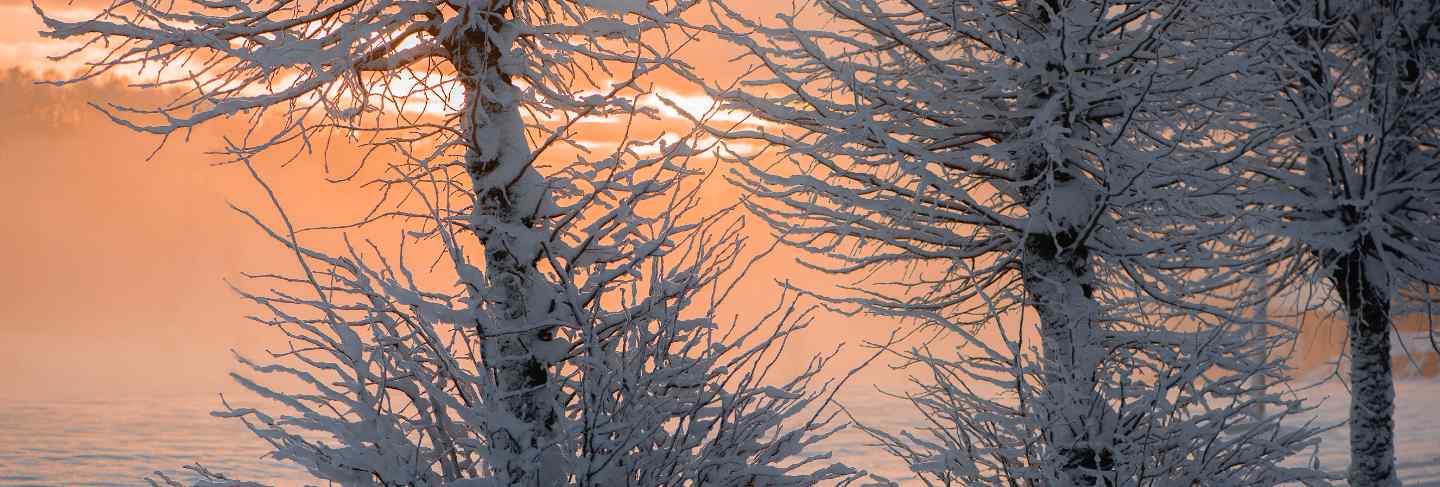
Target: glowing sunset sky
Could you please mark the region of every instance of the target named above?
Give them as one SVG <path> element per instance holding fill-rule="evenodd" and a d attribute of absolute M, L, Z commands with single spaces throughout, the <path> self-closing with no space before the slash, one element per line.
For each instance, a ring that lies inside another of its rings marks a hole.
<path fill-rule="evenodd" d="M 165 101 L 156 95 L 139 93 L 113 81 L 57 88 L 32 84 L 46 70 L 74 71 L 75 62 L 56 64 L 45 59 L 75 46 L 38 37 L 43 26 L 27 1 L 0 0 L 0 93 L 0 148 L 0 162 L 8 174 L 0 184 L 0 197 L 11 211 L 0 246 L 6 272 L 0 274 L 0 333 L 11 346 L 0 358 L 0 394 L 43 392 L 62 395 L 203 392 L 231 389 L 223 373 L 232 368 L 231 348 L 254 354 L 276 343 L 273 333 L 243 318 L 254 310 L 227 287 L 226 280 L 243 285 L 243 271 L 288 271 L 294 260 L 227 206 L 227 200 L 248 208 L 268 208 L 240 166 L 211 166 L 219 159 L 204 152 L 221 148 L 220 136 L 244 129 L 239 121 L 205 124 L 186 141 L 172 139 L 151 161 L 145 160 L 161 139 L 121 129 L 87 106 L 87 102 L 119 100 L 144 107 Z M 374 196 L 366 188 L 325 183 L 317 156 L 282 166 L 284 150 L 258 162 L 294 217 L 311 225 L 347 223 L 363 213 Z M 852 344 L 885 336 L 891 326 L 872 319 L 826 317 L 823 333 L 813 332 L 790 350 L 797 363 L 813 352 L 826 351 L 842 340 Z M 773 279 L 827 281 L 825 277 L 801 271 L 783 251 L 750 277 L 731 305 L 751 311 L 770 306 L 778 295 Z M 714 81 L 732 81 L 744 66 L 726 62 L 734 53 L 717 44 L 699 44 L 684 53 Z M 50 15 L 81 16 L 103 4 L 92 0 L 70 2 L 40 1 Z M 690 107 L 703 107 L 704 101 L 693 88 L 672 81 L 659 87 Z M 717 206 L 733 203 L 738 193 L 716 178 L 705 197 Z M 600 141 L 619 135 L 600 124 L 591 124 L 579 138 Z M 775 3 L 756 0 L 742 5 L 765 17 L 774 13 Z M 331 162 L 359 158 L 352 148 L 332 149 Z M 768 231 L 752 220 L 749 231 L 762 238 Z"/>

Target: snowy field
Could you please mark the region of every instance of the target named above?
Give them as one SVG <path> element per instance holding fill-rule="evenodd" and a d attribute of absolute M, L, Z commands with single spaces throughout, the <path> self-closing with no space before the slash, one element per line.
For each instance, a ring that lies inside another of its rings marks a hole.
<path fill-rule="evenodd" d="M 205 413 L 216 400 L 211 396 L 121 400 L 73 400 L 51 401 L 0 399 L 0 486 L 102 486 L 143 485 L 142 477 L 156 467 L 172 468 L 196 460 L 212 468 L 280 486 L 300 485 L 301 473 L 298 469 L 259 459 L 265 448 L 236 423 L 209 418 Z M 1397 433 L 1401 476 L 1408 487 L 1440 487 L 1440 381 L 1411 381 L 1398 383 Z M 915 424 L 915 417 L 905 404 L 879 395 L 863 387 L 848 388 L 845 403 L 863 420 L 893 429 Z M 831 440 L 837 459 L 907 484 L 905 468 L 881 452 L 863 446 L 868 437 L 850 430 Z M 1317 411 L 1323 421 L 1339 421 L 1345 417 L 1347 396 L 1338 384 L 1327 384 L 1307 394 L 1317 399 L 1328 396 Z M 1327 468 L 1343 469 L 1347 459 L 1346 448 L 1348 431 L 1342 427 L 1329 432 L 1317 456 Z"/>

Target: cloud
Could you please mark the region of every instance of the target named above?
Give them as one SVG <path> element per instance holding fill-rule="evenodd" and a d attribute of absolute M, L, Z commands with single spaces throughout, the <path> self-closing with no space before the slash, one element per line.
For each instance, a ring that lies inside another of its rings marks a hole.
<path fill-rule="evenodd" d="M 673 90 L 664 88 L 655 89 L 654 94 L 641 98 L 641 105 L 656 109 L 664 116 L 675 119 L 685 119 L 687 114 L 691 117 L 699 118 L 707 117 L 711 124 L 719 122 L 742 123 L 748 125 L 761 126 L 769 124 L 748 112 L 736 109 L 720 109 L 718 100 L 703 94 L 683 94 Z M 670 103 L 663 101 L 668 99 Z"/>

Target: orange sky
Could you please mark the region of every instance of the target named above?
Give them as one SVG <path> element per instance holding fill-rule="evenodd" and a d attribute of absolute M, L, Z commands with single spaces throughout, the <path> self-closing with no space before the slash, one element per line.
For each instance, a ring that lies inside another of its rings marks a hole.
<path fill-rule="evenodd" d="M 271 214 L 242 167 L 214 167 L 215 158 L 203 152 L 220 148 L 219 136 L 243 128 L 234 122 L 211 123 L 196 131 L 188 143 L 174 139 L 148 163 L 145 159 L 160 140 L 118 127 L 84 105 L 89 101 L 120 99 L 144 105 L 162 101 L 112 82 L 57 88 L 33 85 L 34 73 L 57 67 L 42 57 L 67 48 L 35 34 L 42 26 L 26 1 L 0 0 L 0 71 L 0 130 L 0 167 L 7 169 L 0 181 L 0 203 L 13 210 L 0 239 L 0 310 L 0 334 L 10 346 L 0 357 L 0 397 L 13 394 L 143 394 L 232 390 L 223 374 L 232 368 L 229 348 L 254 353 L 276 343 L 271 332 L 242 318 L 255 310 L 227 289 L 224 279 L 242 283 L 241 271 L 289 271 L 293 260 L 226 206 L 227 200 Z M 314 157 L 282 168 L 274 153 L 259 165 L 296 219 L 307 224 L 348 222 L 368 208 L 368 190 L 324 183 Z M 795 358 L 831 348 L 841 340 L 852 343 L 883 336 L 891 326 L 871 319 L 827 317 L 824 325 L 790 348 Z M 776 277 L 817 282 L 829 280 L 797 269 L 792 254 L 775 256 L 751 276 L 734 301 L 753 311 L 759 302 L 768 307 L 778 294 L 772 282 Z M 689 54 L 705 61 L 706 75 L 718 80 L 737 75 L 741 67 L 716 61 L 732 55 L 707 44 Z M 717 206 L 732 202 L 736 192 L 717 185 L 705 194 Z M 99 2 L 81 0 L 71 4 L 41 1 L 48 11 L 91 8 Z M 753 6 L 758 14 L 772 3 L 756 0 Z M 346 148 L 331 154 L 333 160 L 346 160 Z M 755 221 L 750 232 L 762 237 L 765 230 Z M 678 85 L 672 90 L 694 92 Z"/>

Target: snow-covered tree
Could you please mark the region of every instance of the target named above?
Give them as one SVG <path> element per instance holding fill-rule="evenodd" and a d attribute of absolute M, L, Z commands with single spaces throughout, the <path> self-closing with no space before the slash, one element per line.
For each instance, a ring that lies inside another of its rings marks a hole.
<path fill-rule="evenodd" d="M 739 220 L 719 214 L 690 219 L 699 195 L 679 186 L 693 174 L 661 155 L 617 170 L 571 166 L 549 181 L 600 181 L 595 187 L 560 199 L 563 218 L 572 224 L 551 227 L 556 236 L 543 239 L 545 272 L 558 308 L 546 311 L 556 330 L 531 353 L 547 367 L 546 398 L 557 409 L 551 438 L 530 448 L 516 448 L 511 431 L 524 431 L 492 362 L 511 358 L 485 351 L 501 318 L 490 311 L 482 274 L 467 259 L 466 192 L 453 190 L 454 179 L 415 180 L 399 170 L 434 221 L 402 236 L 400 245 L 388 250 L 375 241 L 346 239 L 336 254 L 305 245 L 277 198 L 278 222 L 268 223 L 249 210 L 239 210 L 297 256 L 296 272 L 252 275 L 257 284 L 236 289 L 267 312 L 252 319 L 283 332 L 291 347 L 263 360 L 237 357 L 249 372 L 231 374 L 243 387 L 279 405 L 279 412 L 229 404 L 217 416 L 238 418 L 273 447 L 272 457 L 304 466 L 312 476 L 344 485 L 564 485 L 587 486 L 638 485 L 811 485 L 850 474 L 846 467 L 821 463 L 826 456 L 801 453 L 834 430 L 834 412 L 826 409 L 838 384 L 816 382 L 827 359 L 815 358 L 801 374 L 783 381 L 767 374 L 790 335 L 815 318 L 791 293 L 752 325 L 719 322 L 716 309 L 756 261 L 745 257 Z M 205 485 L 228 485 L 224 476 L 193 466 Z M 282 376 L 303 386 L 297 390 L 267 376 Z M 428 277 L 454 283 L 450 286 L 425 286 Z M 418 270 L 439 259 L 443 272 Z"/>
<path fill-rule="evenodd" d="M 772 23 L 755 21 L 721 3 L 718 32 L 740 46 L 759 74 L 743 93 L 713 93 L 770 124 L 719 132 L 726 138 L 755 140 L 774 149 L 781 162 L 739 155 L 738 181 L 755 195 L 749 205 L 794 246 L 818 256 L 808 261 L 822 271 L 870 279 L 834 301 L 861 305 L 872 314 L 911 318 L 952 331 L 979 354 L 977 373 L 962 379 L 1015 385 L 1011 415 L 994 413 L 980 393 L 941 380 L 923 409 L 932 414 L 964 415 L 965 426 L 936 428 L 937 442 L 909 439 L 923 451 L 905 458 L 935 481 L 985 485 L 1004 479 L 1026 485 L 1170 485 L 1183 478 L 1257 486 L 1313 477 L 1314 472 L 1279 468 L 1279 461 L 1305 443 L 1310 434 L 1231 437 L 1228 430 L 1254 419 L 1252 431 L 1277 431 L 1274 416 L 1255 418 L 1234 409 L 1255 395 L 1237 378 L 1272 374 L 1275 365 L 1248 359 L 1270 347 L 1267 341 L 1240 347 L 1256 322 L 1242 313 L 1254 300 L 1232 292 L 1245 282 L 1231 269 L 1245 258 L 1229 254 L 1236 216 L 1234 158 L 1248 149 L 1249 139 L 1230 135 L 1254 46 L 1274 36 L 1257 2 L 927 1 L 815 0 Z M 1024 325 L 992 344 L 978 331 L 1003 318 L 1038 317 L 1039 358 L 1029 352 Z M 1227 467 L 1202 460 L 1217 453 L 1246 465 L 1235 478 L 1218 474 Z M 934 364 L 937 356 L 922 351 L 912 359 Z M 978 464 L 986 456 L 1014 463 Z"/>
<path fill-rule="evenodd" d="M 597 150 L 577 134 L 587 124 L 631 123 L 658 114 L 643 83 L 659 70 L 686 71 L 673 55 L 690 37 L 671 27 L 694 2 L 613 0 L 196 0 L 189 2 L 119 0 L 89 20 L 65 21 L 41 13 L 51 38 L 80 41 L 72 55 L 86 61 L 88 69 L 61 84 L 119 71 L 136 74 L 138 87 L 177 93 L 172 102 L 158 107 L 98 106 L 118 123 L 167 138 L 216 118 L 249 117 L 253 129 L 231 139 L 223 154 L 257 174 L 252 157 L 284 148 L 306 151 L 335 141 L 372 147 L 371 156 L 331 175 L 338 181 L 372 177 L 381 200 L 364 220 L 330 232 L 359 231 L 395 222 L 405 231 L 400 247 L 387 249 L 346 235 L 339 250 L 303 242 L 293 225 L 275 193 L 265 186 L 281 219 L 255 221 L 296 255 L 296 274 L 264 273 L 257 278 L 276 282 L 269 291 L 240 291 L 269 312 L 255 319 L 282 331 L 294 347 L 268 361 L 241 360 L 259 374 L 291 375 L 308 389 L 295 395 L 243 375 L 236 380 L 289 410 L 281 416 L 243 407 L 229 410 L 275 447 L 274 456 L 304 465 L 313 476 L 347 485 L 806 485 L 844 473 L 843 467 L 813 467 L 801 452 L 829 422 L 822 406 L 833 387 L 808 391 L 821 361 L 791 381 L 767 380 L 765 373 L 788 334 L 810 318 L 786 303 L 751 332 L 724 332 L 715 308 L 733 286 L 725 270 L 741 268 L 741 240 L 722 215 L 699 216 L 693 157 L 702 152 L 691 136 L 638 140 L 629 133 Z"/>
<path fill-rule="evenodd" d="M 1271 132 L 1272 140 L 1248 159 L 1255 179 L 1249 186 L 1259 206 L 1255 254 L 1263 272 L 1277 274 L 1275 283 L 1287 288 L 1299 283 L 1325 283 L 1347 314 L 1351 392 L 1351 463 L 1348 474 L 1351 486 L 1399 486 L 1394 467 L 1393 411 L 1394 391 L 1391 367 L 1392 302 L 1402 288 L 1423 288 L 1440 282 L 1440 159 L 1437 154 L 1440 83 L 1440 4 L 1429 1 L 1342 2 L 1319 0 L 1286 0 L 1278 4 L 1288 45 L 1280 44 L 1263 59 L 1272 63 L 1274 96 L 1255 98 L 1256 128 Z"/>

